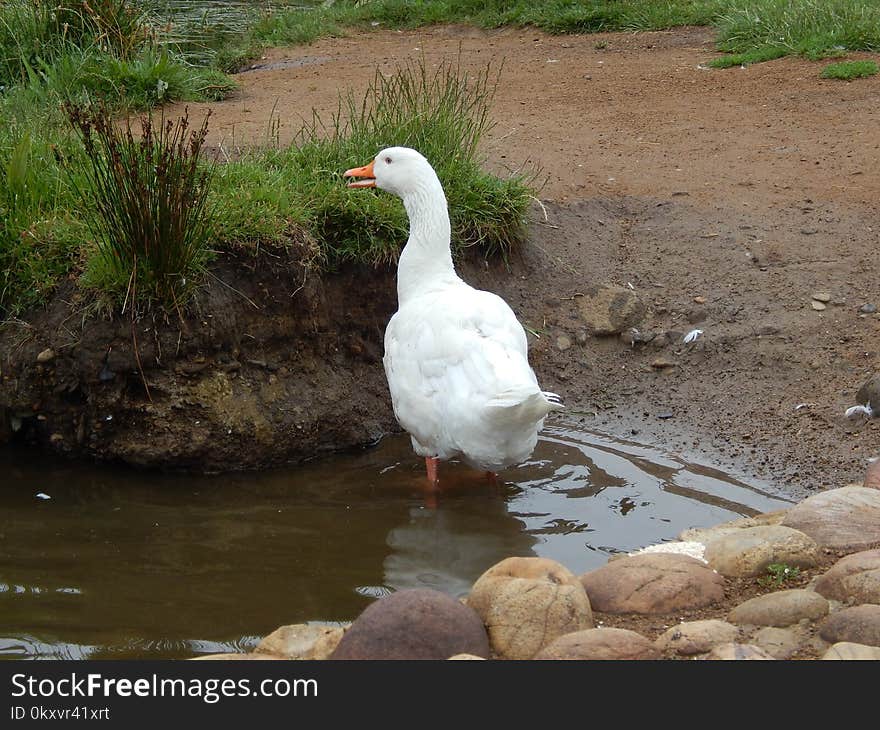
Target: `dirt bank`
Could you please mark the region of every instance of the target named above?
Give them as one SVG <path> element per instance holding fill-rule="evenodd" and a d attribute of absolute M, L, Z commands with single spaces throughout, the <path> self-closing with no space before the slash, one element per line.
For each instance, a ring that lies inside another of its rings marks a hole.
<path fill-rule="evenodd" d="M 842 417 L 860 384 L 880 368 L 880 318 L 858 311 L 866 302 L 880 306 L 877 274 L 880 137 L 880 77 L 845 83 L 819 79 L 820 64 L 792 58 L 723 72 L 702 67 L 714 55 L 709 30 L 551 37 L 535 31 L 442 28 L 402 33 L 382 31 L 272 52 L 239 78 L 241 89 L 233 99 L 213 105 L 212 143 L 227 150 L 265 141 L 273 127 L 284 144 L 313 109 L 331 113 L 340 87 L 365 88 L 377 66 L 388 73 L 408 57 L 458 57 L 464 67 L 502 67 L 493 115 L 497 125 L 484 145 L 490 169 L 536 169 L 545 184 L 533 209 L 528 242 L 508 264 L 465 261 L 461 272 L 469 282 L 503 295 L 531 330 L 532 360 L 544 387 L 564 394 L 571 414 L 597 429 L 659 444 L 741 474 L 771 480 L 794 494 L 862 479 L 866 458 L 880 451 L 879 422 Z M 295 261 L 263 261 L 253 273 L 230 259 L 220 263 L 200 303 L 202 316 L 180 324 L 144 323 L 137 336 L 153 402 L 148 401 L 132 358 L 128 323 L 81 318 L 60 293 L 48 311 L 28 318 L 37 328 L 9 324 L 2 335 L 3 401 L 27 435 L 54 449 L 152 465 L 211 469 L 261 466 L 368 441 L 394 426 L 380 364 L 382 329 L 394 307 L 393 271 L 348 271 L 304 286 Z M 586 336 L 576 303 L 586 287 L 599 282 L 631 288 L 649 307 L 640 331 L 655 337 L 647 344 Z M 705 332 L 693 345 L 681 345 L 681 334 L 697 326 Z M 828 292 L 826 309 L 813 310 L 811 294 Z M 100 380 L 107 347 L 113 380 Z M 37 355 L 51 346 L 56 359 L 37 365 Z M 651 367 L 661 357 L 673 365 Z"/>

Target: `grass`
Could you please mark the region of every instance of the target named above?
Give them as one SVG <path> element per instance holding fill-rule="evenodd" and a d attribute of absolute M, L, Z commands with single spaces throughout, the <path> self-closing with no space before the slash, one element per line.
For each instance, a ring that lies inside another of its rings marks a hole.
<path fill-rule="evenodd" d="M 258 241 L 280 243 L 290 236 L 291 222 L 319 244 L 319 258 L 327 267 L 351 260 L 375 264 L 393 261 L 408 232 L 404 208 L 394 196 L 375 194 L 351 195 L 340 174 L 346 169 L 369 162 L 383 146 L 402 145 L 418 148 L 434 165 L 447 193 L 455 247 L 479 244 L 488 254 L 505 252 L 521 236 L 530 192 L 524 177 L 500 179 L 481 171 L 478 142 L 490 127 L 488 112 L 494 90 L 494 77 L 488 66 L 475 76 L 451 62 L 429 71 L 422 61 L 406 64 L 389 77 L 377 73 L 363 97 L 342 94 L 337 112 L 328 122 L 315 116 L 289 148 L 255 153 L 218 171 L 216 196 L 231 203 L 221 217 L 219 237 L 228 242 Z"/>
<path fill-rule="evenodd" d="M 800 569 L 796 566 L 790 566 L 784 563 L 773 563 L 767 566 L 765 575 L 758 578 L 758 583 L 764 587 L 775 588 L 781 588 L 787 583 L 797 580 L 800 575 Z"/>
<path fill-rule="evenodd" d="M 157 124 L 148 116 L 142 118 L 140 134 L 136 139 L 129 122 L 124 130 L 115 124 L 113 115 L 104 108 L 90 109 L 67 106 L 68 116 L 83 145 L 88 162 L 85 166 L 85 186 L 80 186 L 75 173 L 66 165 L 72 187 L 85 214 L 85 221 L 97 244 L 97 253 L 93 259 L 90 277 L 100 290 L 118 298 L 135 300 L 139 292 L 143 299 L 159 301 L 168 310 L 180 308 L 197 281 L 208 255 L 208 243 L 211 232 L 211 211 L 206 205 L 213 166 L 199 164 L 208 124 L 207 116 L 199 130 L 189 130 L 188 114 L 174 121 L 161 118 Z"/>
<path fill-rule="evenodd" d="M 66 276 L 88 275 L 78 281 L 117 296 L 127 289 L 126 268 L 115 272 L 100 252 L 108 245 L 76 192 L 87 189 L 94 170 L 60 108 L 67 102 L 86 108 L 98 102 L 118 116 L 149 109 L 170 100 L 221 99 L 235 87 L 225 74 L 269 45 L 300 44 L 358 29 L 410 28 L 435 23 L 467 23 L 483 27 L 534 27 L 552 33 L 659 30 L 681 25 L 715 26 L 718 48 L 727 54 L 709 63 L 718 68 L 761 62 L 793 54 L 817 60 L 855 50 L 880 52 L 880 4 L 872 0 L 547 0 L 345 0 L 315 4 L 313 9 L 262 9 L 221 28 L 212 26 L 208 16 L 167 24 L 130 0 L 6 0 L 0 4 L 0 314 L 17 313 L 42 300 Z M 337 114 L 327 121 L 314 117 L 289 149 L 267 147 L 217 167 L 205 203 L 218 211 L 210 232 L 217 246 L 260 248 L 306 241 L 310 258 L 324 269 L 349 261 L 376 264 L 392 260 L 406 234 L 406 215 L 394 196 L 374 194 L 349 195 L 340 177 L 342 170 L 367 162 L 380 148 L 394 143 L 418 147 L 435 166 L 448 195 L 455 246 L 479 245 L 488 253 L 504 252 L 519 238 L 529 196 L 528 179 L 499 179 L 482 172 L 476 141 L 486 132 L 495 79 L 489 71 L 470 77 L 454 64 L 429 73 L 422 63 L 413 63 L 388 78 L 377 74 L 364 99 L 342 94 Z M 871 72 L 871 61 L 831 65 L 823 76 L 852 78 Z M 141 295 L 168 298 L 156 282 L 137 288 Z M 59 167 L 56 152 L 69 163 Z"/>
<path fill-rule="evenodd" d="M 820 74 L 822 78 L 849 80 L 872 76 L 878 74 L 878 63 L 868 60 L 866 61 L 854 61 L 834 63 L 827 65 Z"/>

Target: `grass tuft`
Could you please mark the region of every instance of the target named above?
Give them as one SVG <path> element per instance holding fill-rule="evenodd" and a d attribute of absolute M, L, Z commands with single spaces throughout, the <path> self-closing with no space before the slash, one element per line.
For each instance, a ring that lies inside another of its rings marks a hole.
<path fill-rule="evenodd" d="M 189 130 L 188 113 L 176 121 L 162 119 L 157 125 L 148 115 L 141 118 L 141 135 L 136 139 L 129 122 L 121 129 L 106 108 L 88 109 L 70 105 L 67 110 L 70 121 L 81 140 L 87 160 L 85 187 L 79 187 L 74 176 L 70 178 L 87 213 L 86 222 L 98 245 L 97 259 L 93 265 L 93 281 L 106 293 L 115 294 L 118 299 L 155 299 L 169 309 L 180 307 L 196 282 L 208 255 L 208 242 L 211 231 L 211 211 L 206 205 L 212 168 L 200 164 L 201 152 L 207 132 L 208 117 L 199 130 Z"/>
<path fill-rule="evenodd" d="M 878 64 L 870 60 L 864 61 L 856 61 L 842 62 L 830 64 L 824 68 L 820 75 L 823 78 L 847 80 L 872 76 L 878 74 Z"/>

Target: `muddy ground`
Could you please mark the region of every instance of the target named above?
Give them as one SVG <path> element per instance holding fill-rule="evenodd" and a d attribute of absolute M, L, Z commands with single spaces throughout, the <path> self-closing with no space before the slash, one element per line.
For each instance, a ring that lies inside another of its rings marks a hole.
<path fill-rule="evenodd" d="M 714 55 L 710 30 L 684 29 L 657 33 L 548 36 L 536 31 L 439 27 L 409 32 L 377 31 L 291 49 L 275 49 L 239 77 L 240 92 L 212 106 L 211 143 L 229 152 L 273 138 L 287 142 L 313 110 L 332 113 L 340 88 L 365 89 L 377 67 L 387 72 L 423 53 L 429 63 L 456 57 L 466 68 L 502 68 L 493 110 L 494 128 L 484 144 L 488 167 L 499 174 L 522 169 L 536 172 L 542 185 L 533 208 L 527 243 L 508 262 L 461 261 L 464 279 L 503 295 L 530 330 L 531 358 L 543 387 L 564 395 L 569 413 L 596 430 L 655 444 L 746 477 L 772 482 L 793 496 L 862 479 L 866 459 L 880 452 L 880 421 L 843 418 L 859 386 L 880 367 L 880 317 L 859 312 L 863 304 L 880 304 L 877 274 L 880 135 L 880 76 L 849 83 L 819 79 L 822 64 L 792 58 L 726 71 L 703 67 Z M 60 451 L 150 466 L 217 469 L 266 466 L 375 440 L 394 426 L 381 366 L 382 330 L 394 307 L 393 271 L 349 270 L 321 281 L 303 277 L 295 258 L 267 257 L 259 263 L 221 259 L 200 300 L 198 316 L 139 324 L 140 355 L 150 393 L 145 392 L 130 345 L 130 326 L 126 320 L 83 319 L 71 286 L 48 309 L 3 329 L 2 389 L 7 429 Z M 645 344 L 585 335 L 576 304 L 586 286 L 607 282 L 630 288 L 649 305 L 642 333 L 666 333 Z M 831 297 L 824 311 L 813 310 L 810 296 L 821 291 Z M 695 343 L 681 345 L 681 334 L 697 327 L 705 332 Z M 675 363 L 661 370 L 650 365 L 659 357 Z M 55 357 L 35 362 L 48 347 Z M 197 119 L 203 105 L 188 105 Z"/>

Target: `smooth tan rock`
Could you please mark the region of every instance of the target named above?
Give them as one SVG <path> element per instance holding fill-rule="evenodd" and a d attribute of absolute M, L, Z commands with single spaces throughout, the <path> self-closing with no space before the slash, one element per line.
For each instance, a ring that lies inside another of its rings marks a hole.
<path fill-rule="evenodd" d="M 245 661 L 252 660 L 286 660 L 286 657 L 265 653 L 221 653 L 208 655 L 204 655 L 190 658 L 191 661 L 203 660 L 216 661 L 237 661 L 241 660 Z"/>
<path fill-rule="evenodd" d="M 851 554 L 841 559 L 816 581 L 814 590 L 827 598 L 846 603 L 867 603 L 880 604 L 880 548 Z"/>
<path fill-rule="evenodd" d="M 802 649 L 806 640 L 804 632 L 800 627 L 781 628 L 772 626 L 766 626 L 754 634 L 750 641 L 750 643 L 762 649 L 775 659 L 782 660 L 790 659 Z"/>
<path fill-rule="evenodd" d="M 813 495 L 789 510 L 782 524 L 800 530 L 815 540 L 820 546 L 854 551 L 866 549 L 880 540 L 880 490 L 861 486 L 847 486 Z"/>
<path fill-rule="evenodd" d="M 714 647 L 718 645 L 736 642 L 739 637 L 740 631 L 738 627 L 728 622 L 716 619 L 708 619 L 681 623 L 670 628 L 657 638 L 655 645 L 659 650 L 685 656 L 709 652 Z"/>
<path fill-rule="evenodd" d="M 758 514 L 751 517 L 740 518 L 723 523 L 713 527 L 703 528 L 691 528 L 684 530 L 679 534 L 678 539 L 684 541 L 694 541 L 706 543 L 710 540 L 723 534 L 728 534 L 740 529 L 762 526 L 775 525 L 779 524 L 787 513 L 787 509 Z"/>
<path fill-rule="evenodd" d="M 822 639 L 831 643 L 848 642 L 880 647 L 880 605 L 872 604 L 864 604 L 839 610 L 828 617 L 819 628 L 819 634 Z"/>
<path fill-rule="evenodd" d="M 871 646 L 849 642 L 839 642 L 832 645 L 821 658 L 824 660 L 880 660 L 880 647 Z"/>
<path fill-rule="evenodd" d="M 486 657 L 478 656 L 471 654 L 465 653 L 461 653 L 449 657 L 449 660 L 486 660 Z"/>
<path fill-rule="evenodd" d="M 534 658 L 538 660 L 655 660 L 661 658 L 661 654 L 651 641 L 636 632 L 624 629 L 610 628 L 594 628 L 563 635 L 541 650 Z"/>
<path fill-rule="evenodd" d="M 396 592 L 377 600 L 365 609 L 344 634 L 335 649 L 328 658 L 333 660 L 388 659 L 443 659 L 461 653 L 468 653 L 483 656 L 489 656 L 488 638 L 479 616 L 470 608 L 449 596 L 431 589 L 410 589 Z"/>
<path fill-rule="evenodd" d="M 815 542 L 805 534 L 789 527 L 778 525 L 768 525 L 739 529 L 711 540 L 706 545 L 705 557 L 710 566 L 725 576 L 738 577 L 761 575 L 770 564 L 781 563 L 801 567 L 813 567 L 818 561 L 818 548 Z"/>
<path fill-rule="evenodd" d="M 56 358 L 56 352 L 50 348 L 46 348 L 37 355 L 36 359 L 37 363 L 44 364 L 49 362 Z"/>
<path fill-rule="evenodd" d="M 476 582 L 467 600 L 467 604 L 476 611 L 487 628 L 492 649 L 497 656 L 508 659 L 530 659 L 559 636 L 593 626 L 591 604 L 579 580 L 565 567 L 554 561 L 541 558 L 508 558 L 487 570 Z"/>
<path fill-rule="evenodd" d="M 580 579 L 595 610 L 610 613 L 664 614 L 678 610 L 696 608 L 713 604 L 724 597 L 724 579 L 702 561 L 686 555 L 665 553 L 643 553 L 612 561 L 600 568 L 582 575 Z"/>
<path fill-rule="evenodd" d="M 774 658 L 763 649 L 757 646 L 750 644 L 731 643 L 720 645 L 715 647 L 707 654 L 703 658 L 707 660 L 771 660 Z"/>
<path fill-rule="evenodd" d="M 260 653 L 266 653 L 283 656 L 288 659 L 296 659 L 309 660 L 326 659 L 334 650 L 344 634 L 347 627 L 328 624 L 296 624 L 281 626 L 263 639 L 253 651 Z"/>
<path fill-rule="evenodd" d="M 747 600 L 730 611 L 728 619 L 731 623 L 764 626 L 787 627 L 804 619 L 816 620 L 829 614 L 829 602 L 822 596 L 813 591 L 801 589 L 792 589 L 779 591 Z"/>

